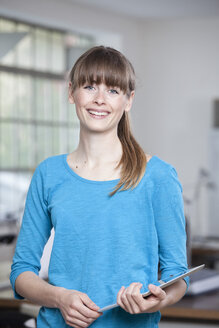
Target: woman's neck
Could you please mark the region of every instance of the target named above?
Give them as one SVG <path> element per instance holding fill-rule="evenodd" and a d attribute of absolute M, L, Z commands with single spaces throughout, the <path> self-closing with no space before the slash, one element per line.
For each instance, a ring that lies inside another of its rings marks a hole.
<path fill-rule="evenodd" d="M 98 135 L 93 134 L 85 138 L 81 132 L 79 144 L 76 150 L 72 153 L 68 155 L 67 161 L 70 167 L 79 175 L 84 178 L 94 180 L 105 180 L 120 179 L 120 171 L 121 167 L 118 167 L 118 165 L 122 156 L 122 146 L 120 141 L 117 135 L 105 135 L 101 133 L 97 134 Z"/>
<path fill-rule="evenodd" d="M 89 137 L 85 136 L 81 131 L 79 145 L 74 153 L 75 157 L 80 162 L 86 162 L 88 167 L 92 167 L 101 165 L 105 165 L 108 163 L 114 163 L 120 160 L 122 155 L 122 146 L 120 141 L 117 135 L 113 134 L 104 134 L 100 133 L 94 134 L 90 134 Z"/>

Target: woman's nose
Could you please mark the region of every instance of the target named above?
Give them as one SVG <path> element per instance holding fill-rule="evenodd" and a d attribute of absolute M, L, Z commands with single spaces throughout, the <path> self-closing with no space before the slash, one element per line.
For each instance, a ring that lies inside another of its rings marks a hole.
<path fill-rule="evenodd" d="M 98 90 L 95 95 L 94 101 L 99 105 L 103 104 L 104 102 L 105 104 L 105 98 L 104 91 Z"/>

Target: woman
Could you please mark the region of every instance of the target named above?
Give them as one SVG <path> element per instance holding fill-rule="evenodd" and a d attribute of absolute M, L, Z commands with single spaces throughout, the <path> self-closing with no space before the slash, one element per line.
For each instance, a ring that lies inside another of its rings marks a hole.
<path fill-rule="evenodd" d="M 11 282 L 17 298 L 24 297 L 42 306 L 38 318 L 38 327 L 89 327 L 137 327 L 158 327 L 160 316 L 159 310 L 178 301 L 186 292 L 186 281 L 182 280 L 164 290 L 150 283 L 157 281 L 159 263 L 162 278 L 187 270 L 186 255 L 186 239 L 181 186 L 173 167 L 156 156 L 145 154 L 132 135 L 129 124 L 128 113 L 132 105 L 135 89 L 135 79 L 133 67 L 121 53 L 112 48 L 100 46 L 90 49 L 78 59 L 70 74 L 69 91 L 69 102 L 75 105 L 80 124 L 80 140 L 77 149 L 73 153 L 50 157 L 42 162 L 36 169 L 29 188 L 23 220 L 12 265 Z M 48 283 L 38 277 L 41 256 L 52 227 L 56 230 L 50 263 Z M 97 312 L 99 308 L 117 301 L 119 307 L 102 313 Z M 141 293 L 149 288 L 153 294 L 146 299 L 142 299 Z"/>

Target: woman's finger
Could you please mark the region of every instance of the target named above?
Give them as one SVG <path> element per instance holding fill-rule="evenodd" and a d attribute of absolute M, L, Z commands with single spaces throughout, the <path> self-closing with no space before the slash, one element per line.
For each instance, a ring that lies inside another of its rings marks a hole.
<path fill-rule="evenodd" d="M 148 287 L 152 294 L 158 298 L 160 302 L 161 301 L 164 300 L 166 296 L 166 294 L 164 290 L 163 290 L 159 287 L 155 285 L 149 284 L 149 286 Z"/>
<path fill-rule="evenodd" d="M 142 288 L 142 284 L 137 284 L 139 285 L 134 286 L 133 293 L 133 299 L 137 305 L 138 309 L 136 309 L 137 312 L 135 313 L 143 312 L 144 310 L 145 303 L 145 299 L 142 296 L 140 292 L 141 288 Z"/>
<path fill-rule="evenodd" d="M 126 295 L 129 303 L 132 310 L 131 314 L 132 313 L 137 313 L 141 312 L 139 305 L 143 299 L 140 293 L 140 289 L 142 288 L 142 284 L 140 283 L 132 283 L 127 289 Z"/>
<path fill-rule="evenodd" d="M 138 283 L 132 283 L 130 286 L 125 289 L 124 287 L 121 288 L 118 294 L 117 301 L 118 305 L 119 305 L 126 311 L 133 314 L 134 313 L 139 313 L 139 309 L 138 305 L 133 297 L 133 296 L 135 292 L 135 296 L 140 293 L 139 291 L 142 286 L 142 284 Z M 137 285 L 138 287 L 138 291 L 134 289 Z"/>
<path fill-rule="evenodd" d="M 96 311 L 100 308 L 92 301 L 91 301 L 89 297 L 85 294 L 80 294 L 80 303 L 79 303 L 75 306 L 77 311 L 86 319 L 87 318 L 91 319 L 90 318 L 95 320 L 103 314 Z"/>
<path fill-rule="evenodd" d="M 87 294 L 82 293 L 81 292 L 80 297 L 85 305 L 92 310 L 96 311 L 99 310 L 99 307 L 89 298 Z"/>
<path fill-rule="evenodd" d="M 122 307 L 124 306 L 122 306 L 121 297 L 122 293 L 125 291 L 125 287 L 123 286 L 122 286 L 119 291 L 117 295 L 117 304 Z"/>
<path fill-rule="evenodd" d="M 72 318 L 72 320 L 79 320 L 85 324 L 89 324 L 95 319 L 89 318 L 80 313 L 79 310 L 72 310 L 70 314 L 70 315 Z"/>
<path fill-rule="evenodd" d="M 84 318 L 85 321 L 87 317 L 89 319 L 90 318 L 94 320 L 95 320 L 103 314 L 96 311 L 93 311 L 89 309 L 84 305 L 83 305 L 79 307 L 78 306 L 77 310 Z"/>
<path fill-rule="evenodd" d="M 66 322 L 69 326 L 74 327 L 84 328 L 89 326 L 92 322 L 92 321 L 89 323 L 87 323 L 78 319 L 74 317 L 69 317 L 69 315 L 66 319 Z"/>
<path fill-rule="evenodd" d="M 127 289 L 125 289 L 121 296 L 121 302 L 123 306 L 122 306 L 124 310 L 130 313 L 132 313 L 132 309 L 127 298 L 127 293 L 126 295 Z"/>
<path fill-rule="evenodd" d="M 117 298 L 117 304 L 121 307 L 126 311 L 131 313 L 131 309 L 125 294 L 126 292 L 126 290 L 124 286 L 123 285 L 118 293 Z"/>

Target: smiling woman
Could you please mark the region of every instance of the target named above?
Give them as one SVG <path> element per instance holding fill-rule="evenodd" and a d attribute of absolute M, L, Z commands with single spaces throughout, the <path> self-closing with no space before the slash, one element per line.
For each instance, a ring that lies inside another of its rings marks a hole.
<path fill-rule="evenodd" d="M 114 110 L 118 113 L 122 111 L 122 115 L 124 106 L 122 102 L 124 96 L 118 87 L 117 90 L 113 89 L 110 89 L 103 84 L 97 86 L 94 82 L 93 86 L 85 86 L 76 90 L 80 91 L 80 97 L 86 101 L 86 110 L 93 118 L 97 119 L 101 119 L 105 118 L 113 113 L 111 107 L 117 105 L 118 108 Z M 70 101 L 73 103 L 76 96 L 70 95 Z M 76 104 L 76 110 L 78 107 Z M 120 116 L 119 120 L 122 118 Z"/>
<path fill-rule="evenodd" d="M 151 157 L 144 152 L 131 133 L 128 115 L 133 102 L 135 86 L 134 70 L 129 61 L 117 50 L 107 47 L 99 46 L 89 50 L 78 59 L 70 73 L 69 90 L 69 102 L 74 103 L 80 123 L 80 137 L 77 149 L 71 153 L 49 157 L 39 165 L 34 173 L 28 193 L 21 230 L 18 239 L 11 272 L 11 282 L 17 298 L 25 297 L 42 306 L 38 318 L 38 327 L 43 328 L 53 327 L 62 328 L 72 327 L 79 328 L 85 327 L 102 328 L 118 327 L 123 328 L 157 328 L 160 318 L 160 309 L 176 302 L 185 294 L 187 281 L 181 280 L 164 290 L 152 283 L 158 279 L 158 265 L 160 265 L 161 280 L 187 270 L 185 222 L 183 210 L 182 189 L 175 170 L 172 166 L 155 156 Z M 38 277 L 43 249 L 49 237 L 52 227 L 56 231 L 49 266 L 48 283 Z M 119 307 L 102 313 L 98 313 L 98 309 L 117 301 Z M 145 299 L 140 294 L 149 289 L 152 295 Z"/>
<path fill-rule="evenodd" d="M 111 128 L 111 140 L 119 138 L 122 148 L 122 154 L 119 154 L 120 159 L 114 171 L 120 169 L 120 180 L 111 195 L 120 190 L 126 190 L 137 185 L 140 181 L 144 174 L 146 165 L 146 157 L 144 152 L 135 139 L 131 132 L 128 114 L 133 102 L 135 86 L 135 75 L 133 67 L 126 57 L 116 50 L 108 47 L 101 46 L 92 48 L 82 55 L 75 64 L 70 73 L 69 96 L 70 102 L 75 103 L 77 112 L 81 125 L 81 133 L 84 126 L 81 119 L 83 116 L 83 109 L 79 110 L 80 105 L 85 109 L 84 113 L 88 112 L 91 117 L 95 119 L 101 119 L 101 126 L 100 123 L 96 129 L 105 129 L 110 133 Z M 70 166 L 72 161 L 69 158 Z M 83 106 L 80 101 L 84 102 Z"/>

